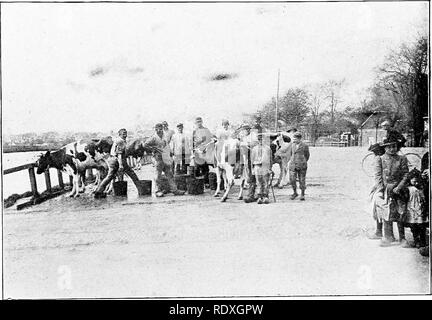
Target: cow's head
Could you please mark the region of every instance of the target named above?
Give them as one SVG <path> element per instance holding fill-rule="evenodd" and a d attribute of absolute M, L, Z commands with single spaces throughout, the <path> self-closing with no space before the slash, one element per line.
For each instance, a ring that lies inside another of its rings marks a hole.
<path fill-rule="evenodd" d="M 42 173 L 49 168 L 52 163 L 52 160 L 50 151 L 48 151 L 44 154 L 40 155 L 40 156 L 36 162 L 37 166 L 37 174 L 41 174 Z"/>

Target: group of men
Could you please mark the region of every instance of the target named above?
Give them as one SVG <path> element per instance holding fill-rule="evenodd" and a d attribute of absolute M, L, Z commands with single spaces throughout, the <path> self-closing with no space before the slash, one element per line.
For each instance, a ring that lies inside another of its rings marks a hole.
<path fill-rule="evenodd" d="M 183 195 L 184 191 L 178 189 L 174 179 L 174 175 L 185 174 L 192 174 L 192 169 L 195 176 L 203 176 L 205 186 L 209 188 L 209 166 L 217 166 L 215 154 L 215 142 L 222 146 L 225 141 L 231 138 L 240 139 L 240 146 L 248 149 L 246 160 L 243 164 L 245 177 L 249 185 L 249 190 L 245 202 L 269 203 L 269 191 L 274 154 L 271 152 L 269 135 L 264 134 L 259 118 L 254 125 L 244 124 L 239 128 L 235 129 L 231 128 L 228 120 L 222 120 L 222 126 L 213 134 L 203 124 L 202 117 L 196 117 L 195 126 L 191 136 L 185 133 L 183 123 L 177 123 L 177 133 L 170 129 L 166 121 L 154 125 L 155 133 L 142 144 L 144 150 L 152 156 L 155 173 L 156 191 L 156 197 L 164 196 L 162 180 L 164 175 L 168 181 L 171 192 L 175 195 Z M 305 181 L 309 151 L 308 146 L 301 141 L 301 135 L 295 128 L 289 131 L 293 142 L 282 145 L 275 156 L 288 155 L 293 159 L 290 163 L 290 181 L 293 188 L 291 199 L 298 198 L 296 180 L 299 180 L 301 192 L 300 200 L 304 200 L 306 185 Z M 99 185 L 95 193 L 95 198 L 105 197 L 104 189 L 118 175 L 121 180 L 124 173 L 128 175 L 139 189 L 139 179 L 127 162 L 125 154 L 127 133 L 127 129 L 119 129 L 119 136 L 114 142 L 107 162 L 109 169 L 107 175 Z M 258 187 L 257 194 L 254 193 Z"/>

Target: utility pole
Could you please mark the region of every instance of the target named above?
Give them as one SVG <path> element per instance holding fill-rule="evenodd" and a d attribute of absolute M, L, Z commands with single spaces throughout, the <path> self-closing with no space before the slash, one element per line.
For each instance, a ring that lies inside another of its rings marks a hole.
<path fill-rule="evenodd" d="M 276 103 L 275 120 L 275 132 L 279 131 L 278 130 L 278 108 L 279 96 L 279 92 L 280 74 L 280 69 L 278 69 L 278 75 L 277 90 Z"/>

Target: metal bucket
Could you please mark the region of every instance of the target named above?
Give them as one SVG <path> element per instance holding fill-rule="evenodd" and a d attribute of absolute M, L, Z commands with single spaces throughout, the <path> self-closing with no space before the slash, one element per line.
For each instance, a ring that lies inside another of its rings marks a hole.
<path fill-rule="evenodd" d="M 138 195 L 142 196 L 143 195 L 151 195 L 152 189 L 152 181 L 150 180 L 139 180 L 139 182 L 137 186 L 138 188 Z"/>
<path fill-rule="evenodd" d="M 188 194 L 196 195 L 199 194 L 203 194 L 204 192 L 204 178 L 202 177 L 194 178 L 196 177 L 188 177 L 187 180 L 187 190 Z"/>
<path fill-rule="evenodd" d="M 175 184 L 176 182 L 177 189 L 184 191 L 188 190 L 187 189 L 187 179 L 188 175 L 176 175 L 175 177 L 174 175 Z"/>
<path fill-rule="evenodd" d="M 116 196 L 127 196 L 127 181 L 117 181 L 113 183 L 113 188 L 115 197 Z"/>

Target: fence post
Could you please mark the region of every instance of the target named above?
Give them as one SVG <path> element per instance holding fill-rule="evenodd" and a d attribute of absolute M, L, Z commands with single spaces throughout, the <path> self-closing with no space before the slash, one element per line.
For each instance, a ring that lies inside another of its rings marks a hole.
<path fill-rule="evenodd" d="M 58 177 L 59 187 L 62 189 L 64 189 L 64 184 L 63 180 L 62 171 L 58 169 L 57 168 L 57 173 Z"/>
<path fill-rule="evenodd" d="M 34 168 L 33 167 L 28 169 L 30 181 L 31 189 L 34 198 L 38 197 L 37 185 L 36 180 Z"/>
<path fill-rule="evenodd" d="M 46 185 L 46 189 L 50 194 L 52 190 L 51 185 L 50 174 L 49 169 L 44 172 Z"/>

